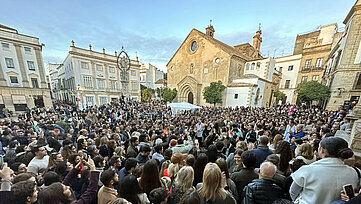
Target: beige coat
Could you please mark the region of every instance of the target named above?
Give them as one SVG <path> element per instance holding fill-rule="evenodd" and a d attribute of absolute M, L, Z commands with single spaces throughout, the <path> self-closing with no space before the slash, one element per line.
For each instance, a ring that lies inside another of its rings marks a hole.
<path fill-rule="evenodd" d="M 108 187 L 102 186 L 99 191 L 98 194 L 98 200 L 97 204 L 111 204 L 115 199 L 116 201 L 117 196 L 117 192 L 113 189 Z"/>

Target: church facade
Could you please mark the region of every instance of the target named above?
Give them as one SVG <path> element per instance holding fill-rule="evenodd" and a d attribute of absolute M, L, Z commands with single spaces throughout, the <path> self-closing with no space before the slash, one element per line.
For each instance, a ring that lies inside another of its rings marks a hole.
<path fill-rule="evenodd" d="M 178 92 L 175 102 L 187 102 L 198 105 L 205 106 L 210 106 L 203 97 L 203 92 L 205 87 L 209 86 L 211 82 L 221 81 L 227 88 L 223 95 L 223 99 L 222 106 L 262 106 L 264 102 L 255 104 L 253 100 L 255 98 L 251 96 L 256 87 L 260 86 L 258 82 L 263 79 L 266 84 L 274 84 L 272 78 L 266 79 L 251 73 L 245 75 L 245 67 L 247 62 L 260 60 L 264 60 L 260 53 L 260 48 L 262 41 L 261 30 L 258 30 L 253 38 L 253 46 L 248 43 L 234 46 L 228 45 L 214 38 L 214 28 L 210 24 L 206 29 L 206 34 L 193 28 L 170 60 L 167 65 L 168 81 L 168 87 L 172 89 L 176 88 Z M 269 64 L 264 63 L 267 69 L 272 69 Z M 259 90 L 259 96 L 265 94 Z M 272 87 L 268 85 L 263 85 L 266 87 Z M 241 95 L 246 93 L 247 97 Z M 270 93 L 273 89 L 269 88 Z M 234 100 L 236 97 L 237 101 Z"/>

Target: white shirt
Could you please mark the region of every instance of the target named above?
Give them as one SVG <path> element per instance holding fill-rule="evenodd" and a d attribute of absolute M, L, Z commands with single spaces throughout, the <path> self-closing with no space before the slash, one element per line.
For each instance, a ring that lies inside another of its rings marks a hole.
<path fill-rule="evenodd" d="M 37 174 L 38 174 L 45 170 L 48 166 L 49 160 L 49 156 L 47 155 L 42 158 L 44 159 L 38 159 L 35 157 L 31 160 L 28 166 L 27 171 L 30 172 Z"/>

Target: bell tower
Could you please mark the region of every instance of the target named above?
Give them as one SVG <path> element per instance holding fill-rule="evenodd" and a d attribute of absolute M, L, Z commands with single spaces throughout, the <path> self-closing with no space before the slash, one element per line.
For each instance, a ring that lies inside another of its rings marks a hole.
<path fill-rule="evenodd" d="M 214 36 L 215 29 L 214 28 L 211 24 L 212 22 L 212 20 L 210 20 L 210 24 L 209 25 L 206 29 L 206 35 L 207 35 L 213 38 Z"/>
<path fill-rule="evenodd" d="M 255 36 L 253 38 L 253 46 L 259 53 L 261 45 L 262 41 L 261 33 L 262 34 L 260 23 L 259 25 L 259 30 L 257 31 L 256 32 Z"/>

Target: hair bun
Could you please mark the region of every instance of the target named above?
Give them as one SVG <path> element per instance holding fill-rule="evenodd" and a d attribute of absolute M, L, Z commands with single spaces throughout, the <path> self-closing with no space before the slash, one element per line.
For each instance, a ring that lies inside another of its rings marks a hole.
<path fill-rule="evenodd" d="M 346 159 L 350 158 L 354 155 L 353 151 L 349 148 L 341 148 L 343 149 L 339 149 L 337 153 L 337 156 L 340 158 Z"/>

